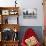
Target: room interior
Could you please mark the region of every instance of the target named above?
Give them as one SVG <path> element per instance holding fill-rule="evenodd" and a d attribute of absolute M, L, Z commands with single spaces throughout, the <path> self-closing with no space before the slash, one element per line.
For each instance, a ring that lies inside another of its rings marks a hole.
<path fill-rule="evenodd" d="M 36 45 L 36 46 L 40 45 L 39 46 L 46 46 L 46 32 L 45 31 L 46 31 L 46 0 L 9 0 L 9 1 L 8 0 L 0 0 L 0 46 L 23 46 L 21 43 L 22 43 L 23 36 L 24 37 L 25 33 L 29 27 L 30 28 L 33 29 L 33 31 L 35 32 L 37 36 L 36 36 L 38 38 L 38 42 L 41 43 L 41 45 L 38 44 L 38 45 Z M 27 45 L 30 46 L 30 45 Z M 24 46 L 25 46 L 25 45 Z M 33 45 L 32 46 L 33 46 Z M 35 46 L 35 45 L 34 45 Z"/>

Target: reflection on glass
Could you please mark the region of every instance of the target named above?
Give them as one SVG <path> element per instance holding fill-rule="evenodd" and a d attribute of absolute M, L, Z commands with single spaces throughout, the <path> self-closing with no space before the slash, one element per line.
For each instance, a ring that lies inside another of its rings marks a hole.
<path fill-rule="evenodd" d="M 23 15 L 36 15 L 37 14 L 37 10 L 35 8 L 33 9 L 26 9 L 28 10 L 24 9 L 23 11 Z"/>
<path fill-rule="evenodd" d="M 8 41 L 12 40 L 13 41 L 18 40 L 18 32 L 14 32 L 14 31 L 8 28 L 5 28 L 2 33 L 2 40 L 4 41 Z"/>
<path fill-rule="evenodd" d="M 23 18 L 28 18 L 26 19 L 33 18 L 37 18 L 37 9 L 35 8 L 31 8 L 29 9 L 23 9 Z"/>

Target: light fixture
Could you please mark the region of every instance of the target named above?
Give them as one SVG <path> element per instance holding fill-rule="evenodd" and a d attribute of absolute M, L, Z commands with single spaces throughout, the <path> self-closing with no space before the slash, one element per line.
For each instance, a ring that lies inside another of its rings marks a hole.
<path fill-rule="evenodd" d="M 18 0 L 15 0 L 15 8 L 17 3 L 16 1 Z"/>

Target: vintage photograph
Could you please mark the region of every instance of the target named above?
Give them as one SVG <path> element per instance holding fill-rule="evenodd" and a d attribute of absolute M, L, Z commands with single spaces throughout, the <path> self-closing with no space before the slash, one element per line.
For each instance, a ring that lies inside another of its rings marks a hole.
<path fill-rule="evenodd" d="M 27 19 L 32 18 L 36 18 L 37 16 L 37 9 L 35 8 L 32 8 L 28 9 L 23 9 L 23 18 L 29 18 Z"/>

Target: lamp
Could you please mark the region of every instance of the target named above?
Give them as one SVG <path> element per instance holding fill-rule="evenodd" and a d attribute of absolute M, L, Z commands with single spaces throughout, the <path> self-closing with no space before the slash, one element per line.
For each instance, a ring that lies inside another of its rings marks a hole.
<path fill-rule="evenodd" d="M 18 0 L 15 0 L 15 8 L 17 3 L 16 1 Z"/>

